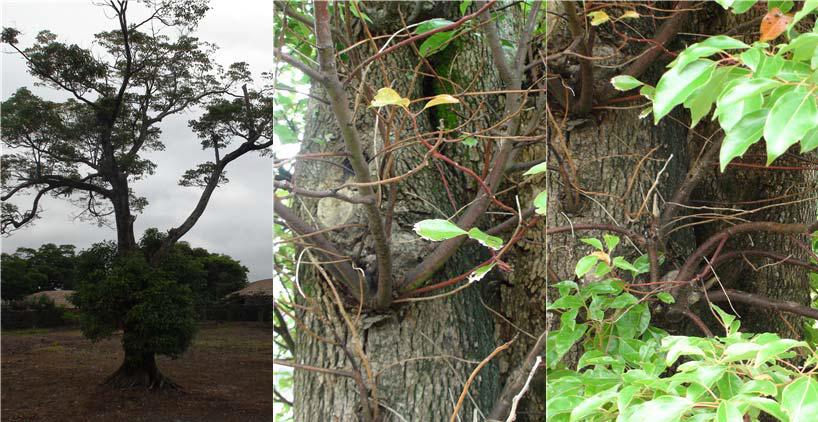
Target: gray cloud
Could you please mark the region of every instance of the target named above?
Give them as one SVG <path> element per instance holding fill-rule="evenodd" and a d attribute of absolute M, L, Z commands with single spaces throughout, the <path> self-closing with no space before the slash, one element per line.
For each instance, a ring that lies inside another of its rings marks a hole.
<path fill-rule="evenodd" d="M 206 211 L 198 223 L 182 240 L 215 252 L 227 254 L 241 261 L 250 271 L 248 277 L 252 280 L 271 277 L 272 269 L 271 226 L 272 165 L 270 159 L 254 155 L 244 157 L 228 166 L 227 175 L 231 183 L 217 189 Z M 195 206 L 200 190 L 180 187 L 176 183 L 184 171 L 212 157 L 210 153 L 202 151 L 199 141 L 186 125 L 195 113 L 168 118 L 161 126 L 166 150 L 148 155 L 157 165 L 157 174 L 132 184 L 136 193 L 147 198 L 150 204 L 137 219 L 135 225 L 138 234 L 150 226 L 165 230 L 179 224 Z M 211 9 L 201 23 L 195 35 L 220 47 L 215 60 L 226 66 L 235 61 L 247 61 L 256 76 L 272 68 L 272 6 L 266 2 L 248 1 L 211 0 Z M 111 29 L 113 22 L 103 9 L 88 2 L 3 2 L 3 26 L 13 26 L 24 32 L 20 39 L 22 45 L 29 45 L 36 33 L 48 28 L 63 40 L 85 47 L 91 47 L 94 33 Z M 81 210 L 64 201 L 49 199 L 42 202 L 43 217 L 33 225 L 1 240 L 3 252 L 11 252 L 20 247 L 36 247 L 43 243 L 70 243 L 82 248 L 99 241 L 116 238 L 112 229 L 73 219 Z M 32 87 L 34 80 L 27 74 L 24 62 L 5 47 L 3 56 L 2 99 L 6 98 L 20 87 L 27 86 L 40 96 L 54 100 L 66 98 L 49 88 Z M 21 208 L 28 202 L 19 201 Z"/>

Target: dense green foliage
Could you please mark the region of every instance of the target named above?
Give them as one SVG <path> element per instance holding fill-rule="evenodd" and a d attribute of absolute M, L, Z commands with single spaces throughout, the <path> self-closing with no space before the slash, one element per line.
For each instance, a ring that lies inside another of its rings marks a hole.
<path fill-rule="evenodd" d="M 771 45 L 763 40 L 748 44 L 725 35 L 712 36 L 683 50 L 668 68 L 655 87 L 644 84 L 629 76 L 614 77 L 612 83 L 618 89 L 625 91 L 640 87 L 640 93 L 652 101 L 652 108 L 645 111 L 643 116 L 652 111 L 656 124 L 679 104 L 691 112 L 691 127 L 695 126 L 714 109 L 712 118 L 717 120 L 726 134 L 720 151 L 720 165 L 722 172 L 732 160 L 745 154 L 750 147 L 765 138 L 768 165 L 782 155 L 793 145 L 800 144 L 800 153 L 806 153 L 818 148 L 818 82 L 816 70 L 818 66 L 818 25 L 810 32 L 798 34 L 796 24 L 818 8 L 818 0 L 805 2 L 784 28 L 787 17 L 774 10 L 786 11 L 793 7 L 792 2 L 768 2 L 772 14 L 767 19 L 783 19 L 781 29 L 787 38 L 786 42 Z M 736 2 L 729 0 L 719 2 L 725 7 L 731 7 L 735 13 L 745 13 L 756 1 Z M 779 35 L 773 32 L 769 37 L 774 40 Z"/>
<path fill-rule="evenodd" d="M 619 238 L 606 235 L 604 248 L 599 239 L 582 239 L 598 250 L 579 261 L 575 270 L 578 276 L 593 274 L 598 281 L 579 284 L 573 281 L 563 281 L 555 285 L 560 294 L 547 308 L 559 314 L 560 326 L 548 334 L 546 350 L 547 380 L 547 409 L 549 421 L 641 421 L 647 418 L 656 421 L 742 421 L 745 414 L 757 421 L 762 411 L 782 421 L 808 421 L 818 413 L 818 381 L 814 378 L 818 367 L 818 351 L 806 342 L 780 338 L 773 333 L 747 334 L 739 332 L 740 325 L 736 317 L 711 304 L 725 330 L 712 338 L 673 336 L 651 325 L 650 303 L 670 302 L 674 299 L 667 292 L 635 293 L 626 282 L 648 271 L 647 258 L 643 257 L 631 263 L 620 256 L 610 258 Z M 579 357 L 576 367 L 566 366 L 562 358 L 573 350 Z"/>
<path fill-rule="evenodd" d="M 13 254 L 3 253 L 0 260 L 1 272 L 2 295 L 4 300 L 14 300 L 36 291 L 62 289 L 72 289 L 74 285 L 76 262 L 78 258 L 75 252 L 76 248 L 72 245 L 57 245 L 49 243 L 42 245 L 39 249 L 25 248 L 20 248 Z"/>
<path fill-rule="evenodd" d="M 126 256 L 116 257 L 110 267 L 103 267 L 84 275 L 72 300 L 82 311 L 80 320 L 83 334 L 94 341 L 112 335 L 114 331 L 124 328 L 123 346 L 130 352 L 151 352 L 176 357 L 189 347 L 195 331 L 195 318 L 192 289 L 185 283 L 190 280 L 177 280 L 172 271 L 151 267 L 139 252 Z"/>
<path fill-rule="evenodd" d="M 3 300 L 16 300 L 34 292 L 48 290 L 72 290 L 78 288 L 81 280 L 94 280 L 89 275 L 110 267 L 114 264 L 116 253 L 116 245 L 112 242 L 101 242 L 77 253 L 75 245 L 62 245 L 46 244 L 37 249 L 27 248 L 19 248 L 14 254 L 3 254 L 1 263 L 2 269 L 1 283 Z M 247 269 L 238 261 L 226 255 L 208 252 L 205 248 L 194 248 L 183 242 L 175 245 L 161 265 L 162 270 L 169 274 L 171 278 L 187 286 L 192 290 L 194 303 L 199 304 L 215 303 L 223 300 L 225 296 L 244 287 L 247 283 Z M 155 229 L 148 229 L 141 240 L 140 245 L 142 253 L 152 253 L 159 245 L 164 236 Z"/>

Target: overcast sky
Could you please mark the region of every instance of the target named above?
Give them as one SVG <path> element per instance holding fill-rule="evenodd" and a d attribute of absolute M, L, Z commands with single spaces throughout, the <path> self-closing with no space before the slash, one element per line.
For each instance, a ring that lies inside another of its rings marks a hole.
<path fill-rule="evenodd" d="M 272 165 L 270 159 L 253 154 L 247 155 L 227 167 L 228 184 L 216 190 L 204 214 L 193 229 L 181 239 L 194 246 L 205 248 L 214 253 L 223 253 L 241 261 L 249 270 L 249 281 L 270 277 L 272 272 L 271 228 L 272 224 Z M 196 204 L 200 189 L 178 187 L 177 182 L 184 171 L 212 158 L 212 152 L 202 152 L 199 141 L 186 125 L 193 113 L 165 119 L 161 126 L 166 150 L 148 155 L 157 165 L 156 174 L 131 185 L 136 193 L 147 198 L 150 205 L 136 218 L 135 226 L 138 237 L 147 227 L 156 227 L 163 231 L 180 224 Z M 272 65 L 272 2 L 254 1 L 211 0 L 211 8 L 194 35 L 220 46 L 215 59 L 225 67 L 236 60 L 248 62 L 257 80 L 262 71 L 270 72 Z M 14 26 L 21 31 L 20 44 L 27 48 L 39 30 L 47 29 L 58 35 L 60 41 L 91 47 L 94 33 L 115 28 L 108 12 L 89 1 L 26 1 L 12 2 L 3 0 L 2 5 L 2 26 Z M 67 202 L 50 198 L 41 202 L 43 217 L 33 225 L 2 239 L 2 252 L 13 252 L 19 247 L 37 247 L 44 243 L 73 244 L 82 249 L 96 242 L 117 239 L 114 229 L 72 219 L 80 210 Z M 27 74 L 25 63 L 4 44 L 2 58 L 2 100 L 6 99 L 20 87 L 25 86 L 44 98 L 57 100 L 65 97 L 48 88 L 33 87 L 34 80 Z M 31 201 L 19 203 L 22 209 Z"/>

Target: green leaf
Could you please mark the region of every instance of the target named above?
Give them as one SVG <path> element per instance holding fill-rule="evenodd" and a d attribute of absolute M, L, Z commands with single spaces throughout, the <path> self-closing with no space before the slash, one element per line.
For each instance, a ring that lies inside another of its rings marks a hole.
<path fill-rule="evenodd" d="M 727 166 L 734 158 L 742 156 L 750 147 L 761 139 L 769 110 L 767 109 L 761 109 L 753 112 L 743 117 L 725 136 L 721 146 L 719 159 L 721 172 L 724 172 Z"/>
<path fill-rule="evenodd" d="M 547 162 L 542 162 L 532 167 L 524 173 L 522 174 L 525 175 L 533 175 L 545 172 L 547 169 Z"/>
<path fill-rule="evenodd" d="M 764 54 L 761 47 L 755 47 L 740 54 L 739 57 L 742 62 L 754 72 L 756 71 L 760 63 L 762 62 L 765 55 Z"/>
<path fill-rule="evenodd" d="M 461 140 L 461 144 L 468 146 L 468 147 L 472 147 L 476 146 L 478 142 L 476 138 L 472 137 L 466 137 Z"/>
<path fill-rule="evenodd" d="M 803 154 L 818 148 L 818 128 L 815 128 L 805 134 L 800 143 L 801 153 Z"/>
<path fill-rule="evenodd" d="M 730 401 L 722 401 L 719 405 L 716 415 L 716 422 L 744 422 L 743 414 L 735 403 Z"/>
<path fill-rule="evenodd" d="M 428 37 L 421 45 L 419 49 L 419 53 L 421 57 L 428 57 L 444 49 L 452 38 L 454 34 L 454 31 L 446 31 L 434 34 Z"/>
<path fill-rule="evenodd" d="M 445 26 L 453 24 L 454 22 L 441 18 L 434 18 L 421 23 L 415 28 L 414 33 L 417 34 L 422 34 Z"/>
<path fill-rule="evenodd" d="M 736 14 L 740 14 L 744 13 L 754 6 L 757 2 L 757 0 L 735 0 L 733 3 L 733 12 Z"/>
<path fill-rule="evenodd" d="M 796 380 L 784 388 L 781 398 L 781 407 L 789 416 L 791 422 L 812 422 L 818 414 L 818 382 L 810 376 L 805 376 Z"/>
<path fill-rule="evenodd" d="M 738 75 L 740 71 L 744 71 L 744 69 L 733 67 L 717 67 L 714 71 L 709 81 L 697 90 L 685 100 L 684 106 L 690 110 L 691 114 L 691 127 L 695 127 L 700 121 L 705 116 L 709 113 L 715 100 L 717 99 L 728 77 L 734 77 Z"/>
<path fill-rule="evenodd" d="M 584 302 L 576 296 L 570 295 L 572 296 L 565 296 L 560 298 L 548 307 L 548 309 L 576 309 L 580 307 L 584 306 Z"/>
<path fill-rule="evenodd" d="M 612 252 L 619 243 L 620 242 L 620 238 L 616 236 L 608 234 L 604 234 L 603 236 L 608 252 Z"/>
<path fill-rule="evenodd" d="M 723 357 L 725 362 L 731 362 L 741 360 L 748 360 L 754 357 L 762 347 L 761 345 L 750 342 L 740 342 L 729 345 L 724 351 L 724 355 Z"/>
<path fill-rule="evenodd" d="M 619 386 L 617 385 L 612 388 L 593 395 L 584 400 L 572 410 L 570 417 L 570 422 L 586 420 L 587 417 L 598 412 L 604 406 L 609 403 L 612 403 L 618 395 L 618 390 Z"/>
<path fill-rule="evenodd" d="M 602 251 L 603 247 L 602 243 L 599 239 L 593 238 L 581 238 L 580 241 L 589 245 L 590 245 L 596 249 Z"/>
<path fill-rule="evenodd" d="M 503 244 L 503 240 L 498 237 L 491 236 L 483 232 L 479 229 L 475 227 L 469 230 L 468 233 L 469 237 L 477 241 L 484 246 L 485 246 L 494 250 L 498 250 L 502 248 Z"/>
<path fill-rule="evenodd" d="M 641 95 L 650 100 L 653 101 L 655 93 L 655 88 L 649 85 L 645 85 L 640 88 L 640 95 Z M 644 113 L 644 109 L 640 114 L 640 118 L 643 118 L 642 114 Z"/>
<path fill-rule="evenodd" d="M 668 65 L 667 67 L 684 66 L 700 58 L 709 56 L 717 52 L 732 49 L 745 49 L 750 48 L 750 46 L 729 36 L 721 35 L 709 37 L 709 38 L 701 42 L 689 46 L 679 54 L 677 58 Z"/>
<path fill-rule="evenodd" d="M 731 85 L 729 89 L 724 92 L 717 100 L 717 107 L 724 107 L 742 101 L 751 96 L 756 96 L 777 87 L 782 84 L 775 80 L 764 78 L 750 78 L 748 79 L 741 79 L 736 83 Z"/>
<path fill-rule="evenodd" d="M 778 358 L 785 352 L 790 349 L 796 347 L 803 347 L 807 345 L 805 342 L 789 339 L 779 339 L 763 345 L 762 350 L 759 350 L 754 362 L 754 366 L 758 367 L 770 360 Z"/>
<path fill-rule="evenodd" d="M 797 89 L 780 97 L 773 106 L 767 118 L 764 131 L 767 149 L 767 166 L 778 157 L 786 152 L 788 148 L 802 139 L 806 133 L 818 125 L 818 110 L 816 106 L 815 97 L 810 89 Z"/>
<path fill-rule="evenodd" d="M 778 391 L 776 384 L 771 381 L 767 380 L 751 380 L 741 386 L 739 390 L 739 394 L 750 394 L 759 395 L 776 396 Z"/>
<path fill-rule="evenodd" d="M 420 236 L 425 239 L 435 241 L 440 241 L 449 239 L 469 233 L 448 220 L 436 219 L 432 219 L 430 220 L 424 220 L 419 222 L 414 225 L 414 231 Z"/>
<path fill-rule="evenodd" d="M 620 75 L 612 78 L 611 83 L 614 87 L 616 89 L 620 91 L 628 91 L 637 87 L 644 85 L 644 84 L 635 78 L 631 76 L 627 75 Z"/>
<path fill-rule="evenodd" d="M 629 293 L 623 293 L 615 298 L 608 306 L 612 309 L 620 309 L 638 303 L 638 299 L 634 296 Z"/>
<path fill-rule="evenodd" d="M 705 356 L 704 352 L 701 348 L 694 344 L 692 338 L 683 336 L 668 336 L 662 340 L 662 349 L 667 351 L 665 362 L 668 366 L 672 365 L 681 355 L 694 355 Z"/>
<path fill-rule="evenodd" d="M 619 256 L 614 258 L 612 264 L 617 268 L 636 273 L 640 271 L 630 263 L 626 261 L 623 257 Z"/>
<path fill-rule="evenodd" d="M 794 6 L 794 2 L 791 0 L 769 0 L 767 5 L 769 10 L 776 7 L 784 13 L 788 13 L 792 8 Z"/>
<path fill-rule="evenodd" d="M 288 125 L 282 124 L 276 124 L 274 127 L 274 133 L 278 138 L 279 142 L 282 144 L 288 144 L 297 143 L 299 140 L 297 135 Z"/>
<path fill-rule="evenodd" d="M 460 3 L 459 8 L 461 15 L 463 15 L 467 12 L 466 11 L 471 4 L 472 2 L 472 0 L 462 0 Z"/>
<path fill-rule="evenodd" d="M 661 292 L 657 293 L 657 298 L 663 302 L 667 304 L 671 304 L 675 303 L 675 299 L 670 293 L 666 292 Z"/>
<path fill-rule="evenodd" d="M 546 215 L 547 209 L 547 191 L 542 191 L 535 197 L 533 201 L 533 205 L 535 208 L 535 213 L 541 215 Z"/>
<path fill-rule="evenodd" d="M 710 304 L 711 308 L 716 311 L 722 324 L 730 335 L 733 331 L 733 323 L 736 317 L 726 312 L 716 305 L 714 304 Z"/>
<path fill-rule="evenodd" d="M 792 21 L 787 25 L 787 31 L 791 30 L 796 24 L 810 13 L 818 9 L 818 0 L 806 0 L 800 10 L 794 14 Z"/>
<path fill-rule="evenodd" d="M 682 68 L 678 67 L 674 67 L 663 75 L 656 87 L 653 104 L 654 122 L 658 123 L 660 119 L 666 115 L 677 105 L 682 103 L 698 88 L 707 83 L 713 72 L 715 66 L 715 62 L 709 60 L 699 59 Z"/>
<path fill-rule="evenodd" d="M 615 322 L 614 326 L 619 336 L 625 339 L 635 338 L 643 333 L 647 328 L 650 322 L 650 312 L 644 302 L 629 309 Z"/>
<path fill-rule="evenodd" d="M 722 6 L 725 10 L 728 10 L 735 0 L 715 0 L 716 2 L 717 3 Z"/>
<path fill-rule="evenodd" d="M 575 274 L 579 277 L 583 276 L 592 269 L 594 265 L 598 262 L 599 258 L 596 256 L 590 255 L 582 258 L 577 262 L 575 269 Z"/>
<path fill-rule="evenodd" d="M 631 407 L 622 413 L 618 421 L 625 422 L 643 422 L 647 421 L 654 422 L 678 422 L 686 412 L 693 408 L 696 403 L 684 397 L 670 396 L 666 395 Z"/>
<path fill-rule="evenodd" d="M 749 97 L 742 101 L 723 108 L 717 108 L 714 117 L 718 116 L 719 123 L 723 130 L 730 131 L 744 116 L 762 108 L 764 100 L 762 95 L 758 95 Z"/>
<path fill-rule="evenodd" d="M 478 281 L 485 277 L 485 276 L 496 264 L 492 262 L 491 264 L 485 265 L 480 267 L 475 270 L 469 275 L 468 280 L 469 283 L 473 283 Z"/>
<path fill-rule="evenodd" d="M 739 395 L 732 400 L 738 403 L 745 403 L 751 406 L 777 418 L 779 420 L 783 422 L 788 422 L 790 421 L 786 414 L 782 410 L 780 404 L 774 400 L 767 398 L 743 395 Z"/>

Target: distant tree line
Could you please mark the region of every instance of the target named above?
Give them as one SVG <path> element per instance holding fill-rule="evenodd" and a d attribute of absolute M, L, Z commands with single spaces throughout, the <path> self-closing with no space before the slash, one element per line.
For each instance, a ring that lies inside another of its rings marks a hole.
<path fill-rule="evenodd" d="M 52 243 L 44 244 L 37 249 L 22 247 L 11 253 L 3 253 L 0 262 L 0 281 L 2 300 L 18 300 L 32 293 L 49 290 L 77 290 L 82 283 L 95 284 L 99 275 L 110 268 L 116 256 L 116 243 L 112 241 L 98 242 L 78 252 L 76 246 L 68 244 L 57 245 Z M 200 305 L 218 302 L 228 294 L 246 286 L 248 269 L 237 260 L 224 254 L 212 253 L 202 247 L 193 247 L 185 242 L 178 242 L 160 268 L 168 277 L 191 290 L 194 303 Z M 153 228 L 146 230 L 139 243 L 139 248 L 146 257 L 157 250 L 166 235 Z"/>

